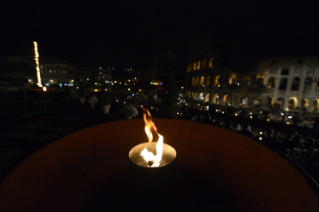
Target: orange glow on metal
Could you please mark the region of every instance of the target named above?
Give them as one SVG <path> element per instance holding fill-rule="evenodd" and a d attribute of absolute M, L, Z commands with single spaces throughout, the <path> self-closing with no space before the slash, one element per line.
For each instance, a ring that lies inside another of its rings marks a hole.
<path fill-rule="evenodd" d="M 143 116 L 145 125 L 145 129 L 146 135 L 147 135 L 149 140 L 148 142 L 153 142 L 153 133 L 158 135 L 158 140 L 156 146 L 156 155 L 155 155 L 151 152 L 149 152 L 145 147 L 143 150 L 140 155 L 143 156 L 148 165 L 150 161 L 154 163 L 149 167 L 157 167 L 161 164 L 162 160 L 163 148 L 163 136 L 158 133 L 157 130 L 157 129 L 152 119 L 151 115 L 147 109 L 143 108 Z"/>
<path fill-rule="evenodd" d="M 34 43 L 35 59 L 36 64 L 37 80 L 38 81 L 37 84 L 39 87 L 43 87 L 42 83 L 41 82 L 41 77 L 39 65 L 39 56 L 38 49 L 38 45 L 36 41 L 32 42 Z"/>

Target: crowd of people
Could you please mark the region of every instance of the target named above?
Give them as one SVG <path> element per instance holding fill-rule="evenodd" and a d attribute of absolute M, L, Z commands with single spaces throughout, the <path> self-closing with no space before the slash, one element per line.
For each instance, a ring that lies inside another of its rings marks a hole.
<path fill-rule="evenodd" d="M 300 163 L 310 166 L 319 166 L 319 141 L 311 137 L 305 137 L 296 131 L 289 133 L 282 133 L 271 128 L 259 129 L 254 129 L 252 132 L 252 128 L 248 122 L 244 122 L 240 123 L 238 120 L 234 121 L 231 116 L 223 117 L 215 115 L 208 111 L 190 112 L 186 108 L 182 108 L 179 112 L 180 119 L 182 119 L 199 122 L 210 124 L 228 129 L 235 132 L 242 134 L 266 145 L 277 151 L 285 156 L 293 159 Z"/>

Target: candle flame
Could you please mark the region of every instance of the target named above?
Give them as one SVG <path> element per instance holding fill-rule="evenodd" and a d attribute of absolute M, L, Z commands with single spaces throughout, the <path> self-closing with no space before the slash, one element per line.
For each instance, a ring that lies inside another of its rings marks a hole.
<path fill-rule="evenodd" d="M 156 155 L 155 155 L 151 152 L 148 151 L 147 148 L 144 148 L 140 155 L 142 156 L 150 167 L 157 167 L 161 164 L 162 160 L 163 148 L 163 136 L 158 133 L 157 130 L 157 129 L 152 119 L 151 115 L 147 109 L 143 108 L 143 117 L 145 125 L 145 131 L 147 136 L 149 140 L 148 142 L 153 142 L 154 134 L 159 137 L 156 145 Z"/>

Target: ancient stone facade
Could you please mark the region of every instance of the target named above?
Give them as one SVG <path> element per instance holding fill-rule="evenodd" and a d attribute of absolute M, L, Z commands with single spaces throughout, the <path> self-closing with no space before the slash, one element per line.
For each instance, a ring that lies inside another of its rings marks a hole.
<path fill-rule="evenodd" d="M 257 107 L 265 109 L 273 109 L 287 111 L 311 112 L 319 113 L 319 57 L 287 57 L 279 58 L 261 59 L 248 66 L 242 67 L 227 67 L 219 65 L 219 56 L 213 45 L 212 35 L 206 34 L 194 42 L 191 46 L 189 52 L 190 57 L 187 66 L 187 72 L 185 86 L 185 93 L 186 99 L 190 102 L 203 103 L 244 108 L 250 108 Z"/>

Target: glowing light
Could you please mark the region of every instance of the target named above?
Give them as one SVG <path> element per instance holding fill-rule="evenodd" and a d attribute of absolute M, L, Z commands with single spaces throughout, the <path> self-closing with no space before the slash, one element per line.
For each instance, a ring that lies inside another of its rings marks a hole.
<path fill-rule="evenodd" d="M 263 133 L 261 130 L 260 132 L 261 136 Z"/>
<path fill-rule="evenodd" d="M 224 114 L 224 111 L 222 111 L 222 114 Z"/>
<path fill-rule="evenodd" d="M 184 89 L 183 85 L 181 88 L 182 89 Z"/>
<path fill-rule="evenodd" d="M 270 121 L 270 119 L 267 119 L 267 121 Z"/>
<path fill-rule="evenodd" d="M 143 115 L 145 126 L 145 131 L 147 136 L 149 140 L 148 142 L 153 142 L 153 133 L 158 135 L 158 140 L 156 146 L 156 155 L 155 155 L 151 152 L 149 152 L 145 147 L 143 150 L 140 155 L 144 157 L 145 160 L 150 167 L 157 167 L 162 163 L 163 145 L 163 136 L 158 133 L 157 130 L 157 129 L 152 119 L 151 115 L 148 110 L 143 108 L 144 112 Z"/>
<path fill-rule="evenodd" d="M 259 140 L 262 140 L 262 137 L 259 137 Z"/>
<path fill-rule="evenodd" d="M 250 119 L 254 118 L 252 117 L 254 116 L 250 116 Z"/>
<path fill-rule="evenodd" d="M 38 80 L 37 84 L 39 87 L 43 87 L 42 83 L 41 82 L 41 77 L 39 65 L 39 59 L 38 46 L 36 41 L 32 42 L 34 43 L 35 59 L 36 65 L 37 81 Z"/>
<path fill-rule="evenodd" d="M 237 114 L 236 112 L 235 116 L 239 115 Z"/>
<path fill-rule="evenodd" d="M 130 91 L 130 88 L 128 88 L 128 91 Z"/>
<path fill-rule="evenodd" d="M 47 88 L 45 87 L 43 87 L 43 91 L 47 91 Z"/>

